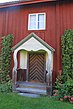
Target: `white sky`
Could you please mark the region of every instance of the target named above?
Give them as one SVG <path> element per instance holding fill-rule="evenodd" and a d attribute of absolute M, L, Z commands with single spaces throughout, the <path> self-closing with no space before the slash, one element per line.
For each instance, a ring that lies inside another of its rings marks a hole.
<path fill-rule="evenodd" d="M 8 2 L 13 1 L 19 1 L 17 0 L 0 0 L 0 3 Z"/>

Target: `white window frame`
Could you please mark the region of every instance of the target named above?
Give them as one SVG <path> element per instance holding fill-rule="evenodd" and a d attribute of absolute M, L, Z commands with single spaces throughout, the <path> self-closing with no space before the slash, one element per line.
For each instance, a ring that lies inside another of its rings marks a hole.
<path fill-rule="evenodd" d="M 29 14 L 28 17 L 28 30 L 40 30 L 45 30 L 46 28 L 46 13 L 32 13 L 34 14 Z M 36 25 L 36 29 L 30 29 L 29 24 L 30 26 L 30 19 L 31 15 L 36 15 L 36 23 L 37 21 Z M 43 24 L 44 22 L 44 28 L 40 28 L 40 29 L 38 27 L 38 15 L 42 15 L 40 14 L 44 14 L 44 19 Z"/>

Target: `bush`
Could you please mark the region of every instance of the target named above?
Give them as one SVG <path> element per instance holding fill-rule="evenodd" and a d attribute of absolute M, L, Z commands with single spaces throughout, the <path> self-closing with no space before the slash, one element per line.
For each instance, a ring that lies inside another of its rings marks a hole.
<path fill-rule="evenodd" d="M 10 92 L 12 89 L 12 83 L 9 75 L 10 73 L 11 59 L 11 48 L 13 36 L 9 34 L 9 35 L 2 37 L 1 51 L 0 58 L 0 92 Z"/>
<path fill-rule="evenodd" d="M 66 30 L 63 36 L 62 37 L 62 75 L 59 75 L 57 79 L 56 80 L 56 88 L 58 91 L 57 92 L 60 100 L 64 101 L 68 101 L 73 102 L 71 98 L 73 97 L 73 30 Z"/>
<path fill-rule="evenodd" d="M 1 93 L 6 92 L 7 93 L 12 92 L 12 81 L 10 79 L 9 81 L 5 83 L 4 81 L 4 83 L 0 83 L 0 92 L 3 92 Z"/>

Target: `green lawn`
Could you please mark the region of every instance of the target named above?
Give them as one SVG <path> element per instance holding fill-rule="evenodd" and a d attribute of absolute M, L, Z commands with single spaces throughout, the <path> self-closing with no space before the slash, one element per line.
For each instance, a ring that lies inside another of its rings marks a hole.
<path fill-rule="evenodd" d="M 62 103 L 64 102 L 57 101 L 53 98 L 44 97 L 36 98 L 31 98 L 25 97 L 11 93 L 12 94 L 0 94 L 0 109 L 73 109 L 73 105 L 68 103 Z"/>

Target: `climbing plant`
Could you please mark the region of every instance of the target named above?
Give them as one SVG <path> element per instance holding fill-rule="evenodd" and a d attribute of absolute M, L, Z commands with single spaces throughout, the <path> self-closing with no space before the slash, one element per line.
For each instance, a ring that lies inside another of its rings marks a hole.
<path fill-rule="evenodd" d="M 71 100 L 70 97 L 73 97 L 73 30 L 66 30 L 63 36 L 62 37 L 61 43 L 62 47 L 62 75 L 59 75 L 57 79 L 56 80 L 56 87 L 58 90 L 58 94 L 61 99 L 62 97 L 62 100 Z"/>
<path fill-rule="evenodd" d="M 72 78 L 73 78 L 73 30 L 68 30 L 66 31 L 65 32 L 63 37 L 62 35 L 62 65 L 63 71 L 63 75 L 65 75 L 64 80 L 64 82 L 69 78 L 67 77 Z"/>
<path fill-rule="evenodd" d="M 10 73 L 11 59 L 11 49 L 13 37 L 10 33 L 9 35 L 2 37 L 1 51 L 0 58 L 0 91 L 3 92 L 7 92 L 11 91 L 12 86 L 11 85 L 11 80 L 9 75 Z"/>

